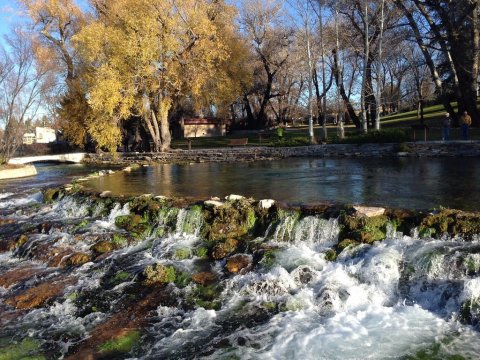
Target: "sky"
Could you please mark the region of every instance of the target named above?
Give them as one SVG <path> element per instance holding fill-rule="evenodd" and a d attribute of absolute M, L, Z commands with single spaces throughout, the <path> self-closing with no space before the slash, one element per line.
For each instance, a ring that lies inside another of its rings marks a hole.
<path fill-rule="evenodd" d="M 15 0 L 0 0 L 0 43 L 4 45 L 4 35 L 10 31 L 11 27 L 26 20 L 22 15 L 20 8 L 18 4 Z"/>

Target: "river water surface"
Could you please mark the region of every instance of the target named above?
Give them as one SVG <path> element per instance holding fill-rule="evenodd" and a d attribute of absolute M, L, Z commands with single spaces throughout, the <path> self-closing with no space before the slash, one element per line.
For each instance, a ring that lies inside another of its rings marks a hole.
<path fill-rule="evenodd" d="M 428 209 L 440 206 L 471 210 L 480 209 L 480 159 L 470 158 L 387 159 L 287 159 L 275 161 L 263 161 L 247 163 L 208 163 L 185 165 L 158 165 L 139 169 L 130 173 L 118 173 L 112 176 L 97 178 L 87 184 L 98 191 L 109 190 L 117 194 L 127 194 L 138 195 L 149 193 L 159 195 L 189 197 L 204 199 L 213 196 L 223 197 L 230 194 L 239 194 L 259 199 L 269 198 L 292 203 L 313 203 L 321 201 L 332 201 L 342 203 L 355 203 L 417 209 Z"/>

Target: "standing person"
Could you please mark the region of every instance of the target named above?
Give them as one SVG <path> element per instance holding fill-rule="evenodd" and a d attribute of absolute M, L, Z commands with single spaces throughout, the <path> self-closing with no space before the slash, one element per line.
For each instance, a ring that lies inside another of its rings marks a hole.
<path fill-rule="evenodd" d="M 464 140 L 468 140 L 469 138 L 469 128 L 472 122 L 472 120 L 467 111 L 464 111 L 464 112 L 460 119 L 460 123 L 462 134 L 463 141 Z"/>
<path fill-rule="evenodd" d="M 443 128 L 443 134 L 442 139 L 443 141 L 447 141 L 450 140 L 450 133 L 451 121 L 450 114 L 448 113 L 446 113 L 443 121 L 443 125 L 442 130 Z"/>

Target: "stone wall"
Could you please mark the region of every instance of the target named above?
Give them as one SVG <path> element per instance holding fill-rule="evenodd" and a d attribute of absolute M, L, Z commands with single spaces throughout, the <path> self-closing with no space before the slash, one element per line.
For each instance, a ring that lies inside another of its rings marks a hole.
<path fill-rule="evenodd" d="M 350 157 L 447 157 L 451 156 L 468 157 L 480 156 L 480 142 L 417 142 L 415 143 L 393 144 L 335 144 L 293 147 L 245 147 L 184 150 L 177 149 L 162 153 L 120 153 L 113 157 L 109 153 L 93 154 L 87 154 L 84 163 L 97 164 L 124 165 L 134 163 L 178 163 L 201 162 L 224 162 L 270 160 L 294 157 L 329 157 L 333 158 Z"/>

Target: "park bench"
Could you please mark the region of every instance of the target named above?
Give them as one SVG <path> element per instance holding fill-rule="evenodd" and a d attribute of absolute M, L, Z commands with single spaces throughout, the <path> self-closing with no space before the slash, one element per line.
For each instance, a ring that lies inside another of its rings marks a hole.
<path fill-rule="evenodd" d="M 243 146 L 247 145 L 248 141 L 248 138 L 236 138 L 232 139 L 229 139 L 228 142 L 228 146 L 232 147 L 235 146 L 239 146 L 243 145 Z"/>

